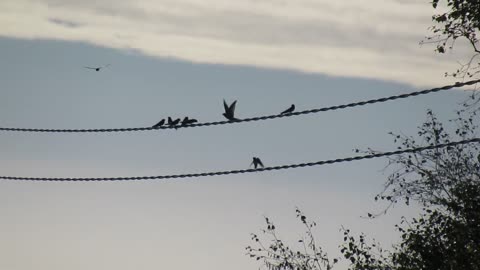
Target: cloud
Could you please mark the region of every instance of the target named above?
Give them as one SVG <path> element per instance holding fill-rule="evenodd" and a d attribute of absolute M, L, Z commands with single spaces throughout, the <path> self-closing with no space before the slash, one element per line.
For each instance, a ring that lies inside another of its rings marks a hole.
<path fill-rule="evenodd" d="M 468 49 L 458 49 L 458 56 L 450 55 L 444 57 L 434 54 L 432 46 L 420 47 L 418 43 L 427 34 L 433 10 L 428 3 L 405 0 L 339 0 L 335 1 L 321 0 L 252 0 L 234 1 L 212 0 L 106 0 L 102 1 L 86 0 L 5 0 L 0 3 L 0 35 L 19 38 L 43 38 L 87 42 L 112 48 L 135 49 L 149 55 L 161 57 L 171 57 L 198 62 L 260 66 L 321 73 L 338 76 L 351 76 L 390 80 L 420 85 L 438 85 L 444 72 L 454 69 L 457 64 L 454 60 L 465 58 Z"/>

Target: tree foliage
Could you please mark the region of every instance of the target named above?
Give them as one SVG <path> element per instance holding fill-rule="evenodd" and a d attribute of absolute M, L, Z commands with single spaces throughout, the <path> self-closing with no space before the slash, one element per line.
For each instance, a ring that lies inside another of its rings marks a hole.
<path fill-rule="evenodd" d="M 480 166 L 478 161 L 479 148 L 478 144 L 466 144 L 390 157 L 388 166 L 394 171 L 389 175 L 384 191 L 375 198 L 389 201 L 393 203 L 403 200 L 408 204 L 412 199 L 420 202 L 426 206 L 438 206 L 447 207 L 459 199 L 452 196 L 452 190 L 457 189 L 465 183 L 478 183 L 480 176 Z M 457 111 L 457 118 L 450 120 L 454 126 L 454 131 L 451 135 L 444 126 L 431 111 L 427 111 L 427 121 L 418 128 L 418 137 L 389 133 L 393 136 L 398 149 L 415 148 L 425 146 L 433 146 L 459 140 L 475 137 L 478 119 L 476 111 L 466 109 Z M 372 154 L 377 151 L 367 151 Z"/>
<path fill-rule="evenodd" d="M 402 242 L 396 247 L 396 251 L 392 253 L 391 264 L 393 269 L 411 270 L 418 269 L 435 269 L 442 270 L 453 269 L 476 270 L 480 269 L 480 234 L 478 208 L 480 205 L 480 190 L 478 185 L 468 185 L 459 189 L 459 201 L 461 201 L 465 208 L 461 209 L 433 210 L 427 209 L 423 215 L 418 219 L 414 219 L 406 228 L 398 227 L 402 234 Z M 477 207 L 473 209 L 468 209 L 472 207 Z"/>
<path fill-rule="evenodd" d="M 403 202 L 409 205 L 412 200 L 423 207 L 420 216 L 411 220 L 404 218 L 394 228 L 400 232 L 401 237 L 398 243 L 388 250 L 383 249 L 378 243 L 367 241 L 366 235 L 353 236 L 349 229 L 342 228 L 344 241 L 339 248 L 344 260 L 349 265 L 348 270 L 371 270 L 375 269 L 396 270 L 480 270 L 480 147 L 476 144 L 466 144 L 389 157 L 387 169 L 391 171 L 382 191 L 374 199 L 388 201 L 390 206 Z M 464 39 L 472 46 L 473 54 L 469 61 L 450 75 L 461 78 L 470 77 L 480 74 L 480 62 L 477 58 L 480 54 L 479 34 L 480 26 L 480 0 L 432 0 L 432 7 L 437 10 L 446 10 L 432 16 L 435 25 L 431 29 L 433 33 L 424 43 L 435 43 L 437 53 L 443 53 L 453 48 L 457 40 Z M 315 222 L 309 221 L 301 211 L 296 209 L 297 216 L 306 229 L 304 238 L 299 240 L 303 249 L 297 249 L 278 238 L 274 224 L 266 217 L 267 228 L 261 232 L 269 239 L 267 246 L 257 234 L 251 235 L 256 247 L 247 246 L 247 255 L 260 261 L 267 269 L 316 270 L 331 269 L 338 264 L 339 258 L 331 260 L 316 242 L 312 232 Z M 464 102 L 462 109 L 456 112 L 456 117 L 445 124 L 438 119 L 432 111 L 427 111 L 427 120 L 419 128 L 415 137 L 391 133 L 398 150 L 437 145 L 477 137 L 478 109 L 479 100 L 472 94 L 469 101 Z M 379 153 L 370 148 L 366 153 Z M 375 214 L 369 214 L 370 218 L 376 218 Z"/>
<path fill-rule="evenodd" d="M 471 46 L 473 53 L 469 61 L 461 65 L 459 69 L 454 72 L 450 75 L 462 78 L 468 77 L 472 77 L 480 73 L 480 63 L 477 59 L 480 53 L 478 34 L 480 29 L 480 0 L 432 0 L 432 7 L 437 10 L 447 10 L 434 15 L 432 18 L 435 24 L 431 28 L 433 35 L 428 37 L 421 43 L 436 43 L 436 52 L 444 53 L 449 49 L 453 49 L 457 40 L 462 39 L 466 40 Z"/>
<path fill-rule="evenodd" d="M 411 220 L 404 219 L 395 227 L 401 234 L 400 240 L 391 250 L 385 250 L 377 243 L 368 243 L 366 235 L 353 236 L 349 229 L 343 229 L 344 242 L 340 247 L 340 251 L 350 270 L 370 270 L 377 269 L 410 270 L 418 269 L 431 270 L 457 269 L 470 270 L 480 270 L 480 150 L 478 144 L 467 144 L 400 155 L 389 158 L 387 169 L 391 171 L 383 191 L 376 196 L 375 200 L 384 200 L 393 205 L 400 202 L 408 204 L 413 200 L 423 206 L 423 211 L 419 218 Z M 268 269 L 332 269 L 339 259 L 330 260 L 327 255 L 315 242 L 311 229 L 315 226 L 314 222 L 308 221 L 305 215 L 297 209 L 297 217 L 306 227 L 306 237 L 299 242 L 304 244 L 304 249 L 296 250 L 277 237 L 274 224 L 266 217 L 267 229 L 262 232 L 271 237 L 269 245 L 265 245 L 256 234 L 252 238 L 260 246 L 256 248 L 248 247 L 247 251 L 250 256 L 262 261 L 264 266 Z M 427 121 L 419 127 L 417 136 L 391 134 L 399 149 L 420 147 L 428 145 L 436 145 L 476 136 L 478 118 L 475 110 L 465 104 L 465 108 L 457 112 L 457 117 L 446 127 L 431 111 L 427 111 Z M 370 154 L 378 151 L 368 150 Z"/>
<path fill-rule="evenodd" d="M 269 218 L 265 216 L 266 228 L 262 230 L 263 236 L 269 239 L 266 240 L 256 234 L 252 234 L 252 240 L 255 242 L 253 247 L 251 246 L 246 247 L 247 253 L 250 257 L 261 261 L 266 268 L 270 270 L 330 270 L 339 261 L 336 259 L 330 260 L 327 255 L 316 242 L 311 229 L 316 226 L 315 222 L 307 220 L 307 218 L 297 207 L 296 212 L 297 217 L 305 228 L 305 236 L 301 239 L 297 240 L 298 245 L 297 249 L 289 245 L 278 237 L 275 226 Z"/>

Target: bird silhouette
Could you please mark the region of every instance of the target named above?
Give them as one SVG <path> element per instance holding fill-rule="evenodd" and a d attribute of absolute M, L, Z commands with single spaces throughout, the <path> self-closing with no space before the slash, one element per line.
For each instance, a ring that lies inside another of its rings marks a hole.
<path fill-rule="evenodd" d="M 199 121 L 196 119 L 188 119 L 190 120 L 186 123 L 189 124 L 197 123 Z"/>
<path fill-rule="evenodd" d="M 225 113 L 223 113 L 223 116 L 229 120 L 232 121 L 238 121 L 240 120 L 234 117 L 234 116 L 236 104 L 237 101 L 235 100 L 229 107 L 227 104 L 225 100 L 223 100 L 223 102 Z"/>
<path fill-rule="evenodd" d="M 187 117 L 184 118 L 181 123 L 182 125 L 183 126 L 191 124 L 198 122 L 198 120 L 196 119 L 189 119 L 188 115 Z"/>
<path fill-rule="evenodd" d="M 187 124 L 189 121 L 190 120 L 188 116 L 184 118 L 181 122 L 182 125 L 187 125 Z"/>
<path fill-rule="evenodd" d="M 260 167 L 264 168 L 264 166 L 261 160 L 259 160 L 261 159 L 257 157 L 253 157 L 253 160 L 251 164 L 249 165 L 251 166 L 253 165 L 256 170 L 258 168 L 256 167 L 262 166 Z"/>
<path fill-rule="evenodd" d="M 157 124 L 156 124 L 151 127 L 153 128 L 158 128 L 165 124 L 165 119 L 160 120 Z"/>
<path fill-rule="evenodd" d="M 111 65 L 109 64 L 107 64 L 107 65 L 99 67 L 85 67 L 83 68 L 94 70 L 98 72 L 99 71 L 102 69 L 107 67 Z"/>
<path fill-rule="evenodd" d="M 171 117 L 168 117 L 168 124 L 170 127 L 174 127 L 179 123 L 181 119 L 179 118 L 175 120 L 172 120 Z"/>
<path fill-rule="evenodd" d="M 289 108 L 282 112 L 280 113 L 283 114 L 287 114 L 291 113 L 295 110 L 295 106 L 293 103 Z"/>

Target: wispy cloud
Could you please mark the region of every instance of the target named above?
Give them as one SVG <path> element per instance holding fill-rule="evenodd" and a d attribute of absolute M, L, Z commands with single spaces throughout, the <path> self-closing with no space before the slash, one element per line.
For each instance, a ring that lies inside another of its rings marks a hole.
<path fill-rule="evenodd" d="M 135 49 L 152 56 L 173 57 L 198 62 L 249 65 L 290 69 L 341 76 L 353 76 L 391 80 L 421 85 L 437 84 L 445 71 L 451 70 L 456 66 L 455 57 L 460 59 L 467 50 L 459 50 L 459 55 L 443 57 L 433 54 L 433 47 L 422 48 L 417 44 L 428 32 L 427 28 L 431 23 L 432 9 L 427 2 L 403 0 L 359 0 L 355 1 L 341 0 L 334 1 L 320 0 L 252 0 L 234 1 L 212 0 L 105 0 L 101 1 L 93 0 L 5 0 L 0 3 L 0 35 L 21 38 L 46 38 L 88 42 L 106 47 Z"/>

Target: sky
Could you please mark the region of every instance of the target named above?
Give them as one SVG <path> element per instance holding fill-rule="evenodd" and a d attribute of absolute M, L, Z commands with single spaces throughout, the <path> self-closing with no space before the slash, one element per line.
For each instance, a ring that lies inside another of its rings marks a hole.
<path fill-rule="evenodd" d="M 428 1 L 406 0 L 359 0 L 355 1 L 301 0 L 246 0 L 242 1 L 204 0 L 83 0 L 6 0 L 0 2 L 0 36 L 30 39 L 46 39 L 84 42 L 110 48 L 139 51 L 146 55 L 205 63 L 242 65 L 286 69 L 346 77 L 379 79 L 407 83 L 418 86 L 425 86 L 438 81 L 445 71 L 458 67 L 456 61 L 465 61 L 469 51 L 458 41 L 455 53 L 440 57 L 433 52 L 432 46 L 420 46 L 419 42 L 427 35 L 433 13 L 433 9 Z"/>
<path fill-rule="evenodd" d="M 432 45 L 419 46 L 419 42 L 428 32 L 432 11 L 428 2 L 381 0 L 359 1 L 265 0 L 230 2 L 215 0 L 137 1 L 6 0 L 0 2 L 0 126 L 38 128 L 110 128 L 151 126 L 164 117 L 194 117 L 202 121 L 222 121 L 223 99 L 237 102 L 237 118 L 278 113 L 295 103 L 298 111 L 399 94 L 452 83 L 452 79 L 443 77 L 444 72 L 453 70 L 468 52 L 462 48 L 443 56 L 434 54 Z M 320 245 L 334 257 L 343 238 L 339 230 L 343 226 L 357 233 L 364 232 L 388 247 L 399 238 L 393 227 L 404 216 L 416 216 L 418 208 L 396 206 L 385 215 L 373 220 L 362 218 L 366 213 L 384 210 L 384 204 L 374 202 L 373 197 L 381 191 L 388 175 L 384 158 L 333 165 L 273 172 L 186 179 L 127 182 L 50 182 L 0 181 L 0 269 L 16 270 L 153 269 L 258 269 L 259 263 L 245 256 L 245 247 L 252 244 L 249 233 L 260 233 L 265 215 L 273 219 L 281 237 L 293 243 L 304 232 L 295 218 L 295 207 L 299 207 L 318 224 L 314 232 Z M 354 148 L 388 151 L 396 148 L 388 131 L 414 135 L 418 126 L 426 119 L 426 109 L 432 109 L 443 121 L 455 117 L 454 111 L 468 93 L 454 90 L 391 102 L 336 111 L 264 121 L 210 127 L 121 133 L 81 134 L 4 132 L 0 134 L 0 171 L 2 175 L 33 177 L 105 177 L 158 175 L 248 168 L 253 156 L 259 156 L 266 166 L 332 159 L 354 155 Z M 83 67 L 111 65 L 97 73 Z"/>

